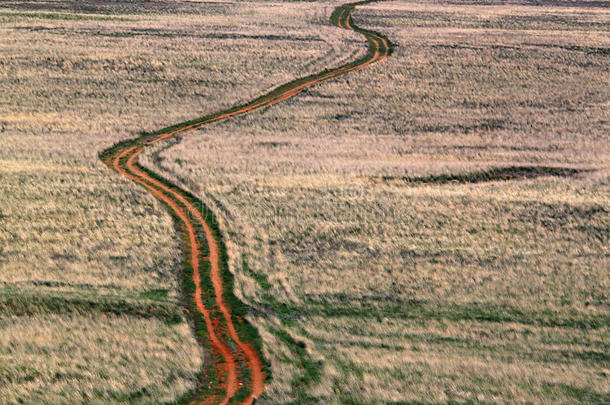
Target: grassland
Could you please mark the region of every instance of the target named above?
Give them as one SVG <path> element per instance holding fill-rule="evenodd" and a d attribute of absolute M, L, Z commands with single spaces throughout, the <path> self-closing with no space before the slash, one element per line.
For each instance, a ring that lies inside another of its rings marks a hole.
<path fill-rule="evenodd" d="M 262 403 L 316 403 L 341 404 L 472 401 L 522 403 L 606 403 L 610 397 L 608 343 L 610 277 L 608 239 L 610 198 L 608 141 L 609 73 L 608 9 L 594 2 L 511 5 L 396 1 L 359 8 L 354 19 L 359 25 L 388 34 L 396 46 L 393 57 L 376 66 L 313 89 L 281 105 L 209 127 L 150 152 L 142 163 L 190 190 L 214 207 L 228 241 L 230 264 L 236 276 L 236 293 L 251 306 L 251 319 L 261 333 L 274 375 Z"/>
<path fill-rule="evenodd" d="M 5 2 L 0 9 L 2 58 L 0 62 L 0 269 L 0 403 L 126 403 L 171 402 L 181 397 L 199 381 L 203 356 L 183 317 L 178 284 L 181 255 L 175 229 L 163 207 L 139 188 L 113 174 L 99 161 L 97 153 L 119 140 L 245 101 L 281 83 L 353 59 L 365 51 L 352 34 L 331 28 L 328 18 L 333 6 L 319 3 L 284 5 L 250 3 L 130 2 Z"/>
<path fill-rule="evenodd" d="M 608 400 L 609 251 L 608 108 L 608 10 L 595 1 L 502 5 L 498 3 L 398 1 L 358 9 L 357 24 L 387 33 L 396 45 L 394 56 L 383 64 L 315 88 L 280 106 L 211 127 L 152 152 L 143 163 L 203 197 L 221 220 L 236 281 L 236 294 L 250 305 L 250 317 L 260 331 L 274 375 L 262 403 L 373 403 L 473 401 L 552 403 L 602 403 Z M 183 317 L 177 281 L 180 255 L 171 220 L 150 195 L 106 170 L 96 154 L 116 141 L 245 101 L 283 82 L 352 59 L 365 50 L 359 37 L 328 25 L 329 3 L 77 2 L 10 2 L 0 10 L 0 403 L 129 403 L 171 402 L 195 386 L 203 359 Z"/>

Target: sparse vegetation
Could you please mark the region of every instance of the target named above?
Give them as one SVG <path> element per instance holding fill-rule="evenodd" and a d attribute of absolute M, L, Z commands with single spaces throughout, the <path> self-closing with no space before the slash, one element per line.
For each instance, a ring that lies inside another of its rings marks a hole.
<path fill-rule="evenodd" d="M 157 318 L 146 319 L 130 316 L 117 316 L 95 313 L 79 315 L 60 315 L 40 313 L 27 316 L 9 316 L 5 314 L 0 319 L 0 383 L 2 389 L 2 403 L 84 403 L 99 402 L 130 403 L 171 402 L 193 387 L 193 372 L 199 369 L 201 361 L 198 346 L 189 343 L 193 339 L 188 325 L 181 319 L 179 323 L 168 324 Z"/>
<path fill-rule="evenodd" d="M 183 335 L 186 327 L 179 292 L 180 253 L 176 230 L 162 206 L 143 190 L 114 175 L 100 162 L 96 154 L 119 140 L 247 100 L 286 81 L 354 58 L 365 52 L 360 43 L 348 43 L 355 35 L 332 28 L 327 20 L 332 8 L 318 3 L 278 8 L 268 4 L 198 4 L 186 2 L 10 2 L 1 7 L 0 118 L 0 320 L 19 325 L 23 334 L 48 335 L 48 346 L 35 358 L 27 354 L 33 344 L 16 344 L 8 326 L 0 343 L 2 365 L 0 403 L 161 402 L 178 400 L 200 380 L 202 357 L 193 334 Z M 59 336 L 64 324 L 69 327 L 79 345 L 76 349 L 82 358 L 72 358 L 63 351 L 66 346 Z M 108 342 L 121 336 L 130 355 L 108 352 Z M 158 339 L 165 346 L 154 353 L 147 348 Z M 160 366 L 156 363 L 169 356 L 174 358 Z M 91 367 L 83 373 L 83 358 Z M 19 390 L 13 385 L 29 382 Z M 101 324 L 97 330 L 86 325 Z"/>
<path fill-rule="evenodd" d="M 605 403 L 610 396 L 608 373 L 610 183 L 608 178 L 609 12 L 600 2 L 477 2 L 399 1 L 359 7 L 354 18 L 359 25 L 388 34 L 396 46 L 393 56 L 381 64 L 312 89 L 278 106 L 208 127 L 151 151 L 141 163 L 194 193 L 213 208 L 226 241 L 237 296 L 249 305 L 247 316 L 258 329 L 274 376 L 259 403 L 327 404 L 484 402 Z M 203 366 L 196 341 L 184 320 L 178 284 L 181 254 L 170 217 L 148 193 L 109 172 L 96 155 L 114 142 L 243 102 L 289 80 L 354 59 L 366 51 L 359 35 L 329 26 L 329 3 L 233 3 L 85 1 L 17 2 L 2 4 L 0 15 L 0 393 L 1 403 L 142 403 L 175 401 L 195 386 Z"/>
<path fill-rule="evenodd" d="M 394 56 L 381 64 L 315 88 L 274 108 L 211 126 L 150 153 L 143 163 L 203 197 L 222 220 L 238 291 L 251 306 L 252 318 L 260 331 L 275 375 L 265 394 L 265 403 L 331 403 L 342 404 L 467 401 L 553 403 L 603 403 L 610 395 L 607 379 L 608 289 L 608 258 L 609 194 L 607 140 L 608 70 L 607 10 L 596 7 L 461 5 L 396 1 L 359 7 L 355 19 L 358 24 L 389 34 L 395 45 Z"/>

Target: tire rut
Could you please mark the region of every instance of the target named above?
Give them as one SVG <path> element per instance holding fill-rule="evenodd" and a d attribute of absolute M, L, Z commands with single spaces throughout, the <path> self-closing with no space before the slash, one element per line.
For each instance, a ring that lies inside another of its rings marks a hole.
<path fill-rule="evenodd" d="M 205 335 L 204 345 L 209 346 L 214 362 L 215 386 L 206 390 L 201 387 L 190 403 L 226 405 L 230 402 L 252 403 L 263 393 L 266 376 L 266 372 L 257 342 L 258 336 L 244 333 L 243 320 L 233 315 L 239 302 L 232 294 L 232 285 L 226 283 L 223 243 L 218 230 L 214 228 L 214 218 L 202 213 L 203 203 L 184 190 L 139 165 L 138 156 L 150 145 L 194 130 L 204 125 L 224 120 L 279 103 L 298 94 L 312 86 L 350 72 L 356 71 L 388 57 L 392 50 L 389 40 L 380 34 L 354 26 L 352 19 L 352 13 L 357 5 L 368 4 L 370 0 L 342 5 L 334 9 L 330 21 L 338 27 L 359 32 L 367 39 L 369 46 L 368 54 L 356 61 L 284 84 L 250 102 L 193 120 L 168 127 L 153 133 L 145 134 L 135 139 L 119 143 L 99 154 L 100 158 L 112 169 L 149 190 L 156 198 L 164 203 L 182 230 L 185 263 L 193 274 L 186 283 L 194 282 L 194 292 L 185 295 L 187 311 L 196 310 L 205 322 L 199 324 L 195 315 L 191 313 L 196 335 Z"/>

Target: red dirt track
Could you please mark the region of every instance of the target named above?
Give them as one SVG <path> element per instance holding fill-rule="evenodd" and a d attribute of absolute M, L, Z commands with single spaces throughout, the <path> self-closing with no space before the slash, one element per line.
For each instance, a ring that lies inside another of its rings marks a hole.
<path fill-rule="evenodd" d="M 376 33 L 355 27 L 350 18 L 356 5 L 366 3 L 362 2 L 337 7 L 330 20 L 337 26 L 359 32 L 365 36 L 369 43 L 369 52 L 366 57 L 343 66 L 285 84 L 252 102 L 185 123 L 127 142 L 116 145 L 101 155 L 104 162 L 116 171 L 148 189 L 156 198 L 165 203 L 174 216 L 178 218 L 186 236 L 183 247 L 187 255 L 186 261 L 192 268 L 192 280 L 195 286 L 193 299 L 196 308 L 205 321 L 207 337 L 219 382 L 213 394 L 203 399 L 197 399 L 192 403 L 207 404 L 227 404 L 236 400 L 236 395 L 241 392 L 242 404 L 250 404 L 263 393 L 265 380 L 262 357 L 251 343 L 244 341 L 245 337 L 240 336 L 231 308 L 225 301 L 225 288 L 221 271 L 221 254 L 220 241 L 201 211 L 192 203 L 193 199 L 189 193 L 155 175 L 154 177 L 137 163 L 138 155 L 149 145 L 196 129 L 207 124 L 223 120 L 275 104 L 294 96 L 311 86 L 352 71 L 358 70 L 388 57 L 391 51 L 390 43 L 386 38 Z M 209 261 L 209 277 L 214 291 L 203 290 L 202 263 Z M 214 297 L 214 307 L 206 307 L 203 297 Z M 248 375 L 243 375 L 244 365 L 248 370 Z M 201 256 L 207 251 L 208 257 Z"/>

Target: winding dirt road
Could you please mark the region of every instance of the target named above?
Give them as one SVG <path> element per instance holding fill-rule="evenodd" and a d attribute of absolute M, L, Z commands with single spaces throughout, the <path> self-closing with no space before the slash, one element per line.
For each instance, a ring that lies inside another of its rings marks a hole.
<path fill-rule="evenodd" d="M 236 305 L 241 305 L 234 296 L 230 279 L 223 271 L 228 271 L 223 253 L 223 243 L 214 221 L 203 204 L 189 193 L 138 165 L 138 156 L 146 147 L 169 138 L 189 132 L 209 123 L 220 121 L 278 103 L 296 95 L 309 87 L 352 71 L 358 70 L 388 57 L 391 52 L 391 43 L 382 35 L 354 26 L 351 16 L 355 7 L 369 2 L 365 1 L 336 7 L 331 17 L 332 23 L 338 27 L 356 31 L 365 36 L 369 45 L 368 54 L 359 60 L 287 83 L 248 103 L 193 120 L 175 125 L 130 141 L 122 142 L 101 153 L 102 160 L 114 170 L 146 188 L 158 199 L 166 205 L 182 232 L 185 261 L 185 305 L 193 320 L 196 333 L 214 361 L 214 369 L 207 375 L 211 386 L 207 388 L 202 387 L 194 396 L 192 403 L 208 404 L 251 403 L 262 394 L 266 377 L 263 362 L 255 341 L 257 337 L 247 333 L 246 322 L 242 319 L 234 316 Z"/>

